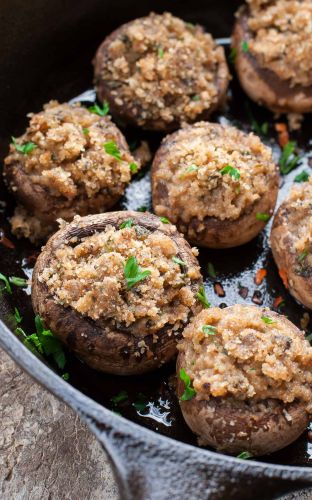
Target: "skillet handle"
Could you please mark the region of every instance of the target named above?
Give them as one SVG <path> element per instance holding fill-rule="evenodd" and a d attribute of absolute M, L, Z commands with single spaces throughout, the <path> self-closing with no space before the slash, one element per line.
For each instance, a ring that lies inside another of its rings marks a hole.
<path fill-rule="evenodd" d="M 128 431 L 126 420 L 118 417 L 118 422 L 100 422 L 82 414 L 83 418 L 104 447 L 110 458 L 118 484 L 121 500 L 202 500 L 206 499 L 219 500 L 235 499 L 240 500 L 263 500 L 276 498 L 280 496 L 312 485 L 312 473 L 304 475 L 290 467 L 278 467 L 235 459 L 183 444 L 177 441 L 149 432 L 142 428 L 128 423 Z"/>

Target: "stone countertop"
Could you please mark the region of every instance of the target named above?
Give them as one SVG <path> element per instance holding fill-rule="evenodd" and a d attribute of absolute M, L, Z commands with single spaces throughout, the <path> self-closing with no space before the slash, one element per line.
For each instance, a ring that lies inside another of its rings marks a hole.
<path fill-rule="evenodd" d="M 1 500 L 40 500 L 44 499 L 55 500 L 117 500 L 118 496 L 117 487 L 108 460 L 98 442 L 73 411 L 36 383 L 15 364 L 4 351 L 0 350 L 0 494 Z"/>

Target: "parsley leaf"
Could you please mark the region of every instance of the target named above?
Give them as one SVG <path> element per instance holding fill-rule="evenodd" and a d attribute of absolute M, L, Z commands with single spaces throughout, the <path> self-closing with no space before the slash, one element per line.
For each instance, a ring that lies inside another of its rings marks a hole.
<path fill-rule="evenodd" d="M 82 131 L 83 129 L 83 134 L 86 135 L 90 134 L 89 133 L 89 129 L 85 127 L 83 127 Z"/>
<path fill-rule="evenodd" d="M 131 172 L 133 173 L 137 173 L 138 169 L 138 165 L 135 163 L 130 163 L 129 166 Z"/>
<path fill-rule="evenodd" d="M 233 64 L 235 62 L 237 55 L 237 49 L 236 47 L 232 47 L 230 51 L 229 58 L 228 58 L 230 63 Z"/>
<path fill-rule="evenodd" d="M 146 206 L 142 206 L 136 209 L 138 210 L 136 211 L 141 212 L 146 212 L 147 211 L 147 207 Z"/>
<path fill-rule="evenodd" d="M 210 262 L 208 262 L 208 266 L 207 267 L 208 273 L 211 278 L 216 278 L 217 274 L 215 270 L 214 265 Z"/>
<path fill-rule="evenodd" d="M 62 377 L 65 381 L 68 381 L 69 379 L 69 373 L 67 372 L 63 374 Z"/>
<path fill-rule="evenodd" d="M 242 51 L 245 53 L 248 53 L 249 51 L 249 46 L 247 41 L 245 40 L 243 40 L 241 44 Z"/>
<path fill-rule="evenodd" d="M 5 286 L 3 290 L 7 291 L 10 294 L 12 294 L 12 289 L 10 285 L 9 281 L 7 277 L 1 273 L 0 274 L 0 280 L 4 282 Z"/>
<path fill-rule="evenodd" d="M 237 458 L 244 459 L 248 459 L 252 457 L 253 456 L 250 452 L 246 451 L 241 452 L 238 456 L 237 454 Z"/>
<path fill-rule="evenodd" d="M 17 143 L 16 138 L 12 136 L 12 142 L 14 145 L 16 150 L 24 155 L 29 154 L 36 148 L 37 148 L 37 145 L 34 143 L 30 141 L 25 143 L 26 144 L 21 145 Z"/>
<path fill-rule="evenodd" d="M 172 259 L 173 262 L 177 264 L 182 266 L 186 266 L 186 263 L 177 257 L 175 256 L 173 256 Z"/>
<path fill-rule="evenodd" d="M 135 256 L 130 256 L 132 257 L 129 257 L 124 267 L 124 274 L 127 284 L 127 288 L 130 289 L 137 283 L 145 279 L 151 274 L 151 270 L 142 270 L 138 264 Z"/>
<path fill-rule="evenodd" d="M 195 165 L 190 165 L 192 166 L 187 167 L 184 171 L 179 177 L 183 179 L 186 175 L 186 174 L 197 171 L 199 167 Z"/>
<path fill-rule="evenodd" d="M 312 340 L 312 333 L 311 333 L 305 337 L 307 341 L 308 340 L 310 343 Z"/>
<path fill-rule="evenodd" d="M 215 335 L 216 333 L 216 327 L 211 325 L 204 325 L 202 328 L 202 332 L 203 330 L 204 334 L 208 336 L 209 335 Z"/>
<path fill-rule="evenodd" d="M 254 132 L 258 135 L 262 135 L 266 136 L 268 134 L 269 128 L 269 123 L 267 122 L 260 124 L 254 119 L 252 119 L 252 122 L 251 127 L 253 131 Z"/>
<path fill-rule="evenodd" d="M 58 368 L 63 369 L 66 363 L 65 354 L 61 342 L 53 334 L 50 330 L 45 329 L 44 325 L 41 318 L 37 315 L 35 318 L 36 333 L 31 334 L 24 339 L 24 343 L 27 345 L 32 344 L 40 354 L 44 354 L 52 357 Z"/>
<path fill-rule="evenodd" d="M 128 218 L 130 219 L 127 219 L 122 223 L 119 225 L 119 229 L 130 228 L 131 228 L 134 222 L 132 218 Z"/>
<path fill-rule="evenodd" d="M 298 262 L 302 262 L 305 259 L 309 252 L 307 251 L 309 250 L 305 250 L 301 253 L 300 253 L 297 259 Z"/>
<path fill-rule="evenodd" d="M 159 217 L 160 221 L 165 224 L 170 224 L 170 221 L 165 217 Z"/>
<path fill-rule="evenodd" d="M 230 165 L 227 165 L 220 170 L 221 175 L 223 175 L 227 174 L 232 177 L 235 181 L 238 181 L 240 178 L 240 174 L 238 170 Z"/>
<path fill-rule="evenodd" d="M 139 412 L 145 411 L 148 405 L 148 401 L 145 395 L 139 392 L 137 401 L 135 401 L 132 405 L 138 413 Z"/>
<path fill-rule="evenodd" d="M 116 395 L 111 398 L 111 402 L 112 401 L 114 405 L 116 405 L 127 400 L 128 398 L 128 394 L 126 390 L 122 390 Z"/>
<path fill-rule="evenodd" d="M 191 99 L 193 101 L 200 101 L 201 97 L 200 95 L 196 94 L 192 96 Z"/>
<path fill-rule="evenodd" d="M 308 181 L 310 176 L 309 176 L 308 172 L 305 171 L 305 170 L 300 173 L 294 178 L 294 182 L 300 183 L 301 182 L 306 182 Z"/>
<path fill-rule="evenodd" d="M 186 401 L 192 399 L 195 395 L 196 397 L 196 392 L 194 388 L 192 387 L 190 378 L 188 374 L 186 373 L 184 369 L 180 369 L 179 375 L 180 379 L 184 382 L 185 386 L 184 392 L 180 398 L 181 401 Z"/>
<path fill-rule="evenodd" d="M 122 159 L 120 150 L 119 150 L 115 141 L 111 140 L 111 141 L 106 142 L 103 146 L 106 153 L 114 157 L 118 160 L 121 161 Z"/>
<path fill-rule="evenodd" d="M 204 305 L 204 308 L 210 308 L 210 304 L 206 295 L 205 289 L 203 285 L 199 288 L 199 290 L 196 294 L 197 299 Z"/>
<path fill-rule="evenodd" d="M 272 216 L 266 213 L 262 213 L 258 212 L 257 214 L 256 212 L 256 219 L 262 221 L 267 222 L 271 217 Z"/>
<path fill-rule="evenodd" d="M 92 106 L 88 108 L 88 111 L 92 113 L 96 114 L 100 116 L 106 116 L 109 112 L 109 103 L 106 101 L 104 101 L 102 107 L 102 108 L 97 104 L 96 103 Z"/>
<path fill-rule="evenodd" d="M 282 174 L 287 174 L 296 167 L 301 158 L 297 155 L 295 155 L 296 143 L 295 141 L 290 141 L 282 148 L 282 153 L 279 160 L 280 170 Z"/>
<path fill-rule="evenodd" d="M 13 277 L 9 277 L 9 281 L 14 285 L 20 287 L 27 287 L 28 285 L 28 280 L 23 278 L 12 276 Z"/>
<path fill-rule="evenodd" d="M 20 314 L 19 310 L 15 307 L 14 312 L 14 317 L 17 324 L 20 324 L 21 323 L 23 318 L 22 317 Z"/>
<path fill-rule="evenodd" d="M 268 324 L 272 324 L 274 323 L 274 319 L 273 321 L 270 317 L 264 316 L 262 316 L 261 319 L 264 323 Z"/>
<path fill-rule="evenodd" d="M 158 47 L 158 56 L 159 58 L 163 58 L 164 56 L 164 51 L 162 47 Z"/>

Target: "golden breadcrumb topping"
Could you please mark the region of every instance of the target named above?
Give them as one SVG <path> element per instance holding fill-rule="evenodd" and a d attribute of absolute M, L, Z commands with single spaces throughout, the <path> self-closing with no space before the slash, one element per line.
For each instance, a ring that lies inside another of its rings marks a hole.
<path fill-rule="evenodd" d="M 307 412 L 312 412 L 312 348 L 303 333 L 285 318 L 265 308 L 258 308 L 254 306 L 236 305 L 225 309 L 213 308 L 204 310 L 196 316 L 183 332 L 183 340 L 178 348 L 183 355 L 183 367 L 189 376 L 199 399 L 207 400 L 211 397 L 233 397 L 238 400 L 254 400 L 277 399 L 289 404 L 295 400 L 306 403 Z"/>

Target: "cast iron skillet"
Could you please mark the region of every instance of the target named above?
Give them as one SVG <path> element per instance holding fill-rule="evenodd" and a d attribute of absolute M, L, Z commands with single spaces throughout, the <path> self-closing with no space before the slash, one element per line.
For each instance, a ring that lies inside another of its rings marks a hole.
<path fill-rule="evenodd" d="M 94 372 L 68 353 L 66 370 L 69 374 L 69 383 L 65 382 L 55 368 L 40 360 L 24 347 L 14 334 L 13 309 L 18 307 L 23 317 L 23 327 L 29 334 L 35 329 L 28 290 L 14 289 L 13 296 L 3 293 L 0 300 L 0 345 L 34 378 L 73 408 L 88 425 L 106 449 L 113 464 L 122 498 L 129 499 L 229 499 L 265 499 L 312 484 L 312 456 L 307 434 L 286 449 L 258 461 L 246 461 L 198 448 L 195 439 L 182 420 L 174 392 L 174 364 L 144 377 L 119 378 Z M 22 133 L 26 123 L 26 112 L 39 110 L 43 103 L 54 97 L 64 102 L 84 93 L 81 99 L 87 103 L 95 98 L 93 92 L 83 93 L 92 88 L 92 70 L 90 62 L 97 47 L 105 35 L 127 20 L 147 14 L 151 10 L 161 12 L 167 9 L 190 22 L 200 22 L 217 37 L 229 37 L 238 2 L 233 0 L 159 1 L 140 2 L 116 0 L 112 3 L 104 0 L 31 0 L 2 0 L 0 7 L 1 56 L 0 63 L 0 146 L 1 162 L 7 152 L 10 136 Z M 264 233 L 249 244 L 237 249 L 222 251 L 200 250 L 200 258 L 207 292 L 213 305 L 257 302 L 271 307 L 275 298 L 282 295 L 285 300 L 284 311 L 294 323 L 299 324 L 304 311 L 290 296 L 281 283 Z M 4 275 L 30 276 L 37 250 L 25 241 L 16 241 L 10 234 L 7 219 L 14 205 L 1 185 L 0 199 L 6 201 L 6 207 L 0 207 L 0 226 L 15 246 L 12 250 L 0 243 L 0 270 Z M 252 120 L 273 122 L 273 116 L 250 103 L 233 80 L 231 87 L 232 101 L 225 113 L 214 117 L 217 121 L 230 121 L 249 131 Z M 121 203 L 121 208 L 151 207 L 148 171 L 133 181 Z M 309 169 L 308 143 L 311 121 L 305 120 L 303 133 L 297 139 L 305 156 L 297 170 L 282 180 L 280 199 L 284 197 L 295 175 L 304 168 Z M 162 136 L 126 130 L 129 141 L 146 138 L 155 150 Z M 263 266 L 268 270 L 267 279 L 258 287 L 254 282 L 255 272 Z M 222 282 L 225 293 L 224 299 L 214 293 L 214 281 Z M 207 276 L 207 263 L 212 261 L 218 273 L 217 278 Z M 270 127 L 271 144 L 278 154 L 274 129 Z M 126 390 L 123 402 L 116 403 L 113 397 Z"/>

